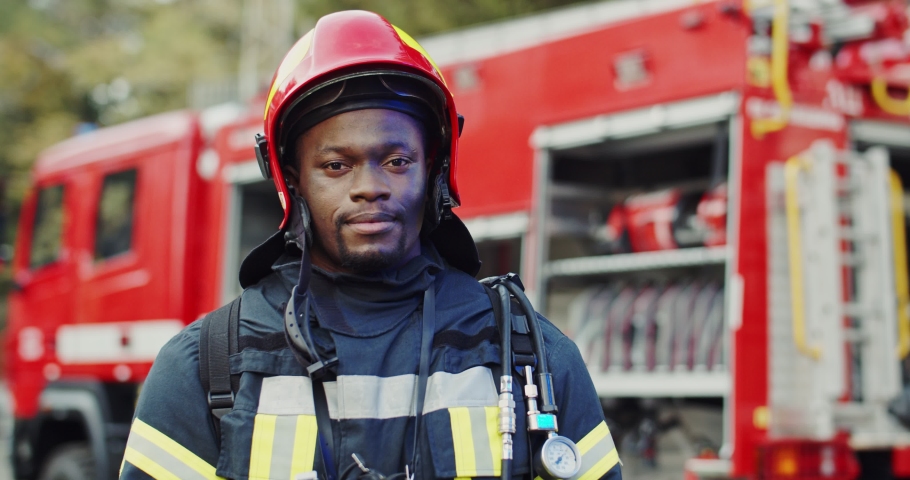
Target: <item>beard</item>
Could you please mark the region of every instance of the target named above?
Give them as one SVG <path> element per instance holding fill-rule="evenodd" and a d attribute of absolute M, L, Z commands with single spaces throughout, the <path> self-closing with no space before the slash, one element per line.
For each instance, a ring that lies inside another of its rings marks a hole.
<path fill-rule="evenodd" d="M 343 221 L 336 222 L 335 238 L 341 267 L 360 273 L 374 273 L 398 265 L 404 259 L 406 252 L 406 236 L 403 231 L 399 236 L 393 248 L 389 251 L 374 250 L 363 252 L 354 252 L 349 249 L 342 236 L 341 230 Z"/>

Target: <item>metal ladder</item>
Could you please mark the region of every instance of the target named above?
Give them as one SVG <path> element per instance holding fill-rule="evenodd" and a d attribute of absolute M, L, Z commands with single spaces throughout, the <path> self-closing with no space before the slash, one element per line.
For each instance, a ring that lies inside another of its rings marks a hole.
<path fill-rule="evenodd" d="M 910 436 L 890 418 L 886 405 L 901 389 L 899 361 L 907 352 L 910 336 L 907 326 L 906 255 L 899 179 L 889 170 L 887 150 L 875 148 L 864 153 L 838 152 L 829 141 L 818 141 L 806 152 L 769 168 L 769 297 L 770 411 L 769 434 L 773 437 L 830 439 L 840 430 L 849 430 L 854 448 L 879 448 L 910 440 Z"/>

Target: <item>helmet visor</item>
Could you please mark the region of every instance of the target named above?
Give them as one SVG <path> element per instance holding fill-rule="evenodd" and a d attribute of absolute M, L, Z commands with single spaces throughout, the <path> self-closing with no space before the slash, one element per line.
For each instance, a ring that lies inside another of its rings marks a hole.
<path fill-rule="evenodd" d="M 428 144 L 435 144 L 448 137 L 443 94 L 435 85 L 419 76 L 404 73 L 383 71 L 385 72 L 364 72 L 339 78 L 324 84 L 308 92 L 290 106 L 280 121 L 279 146 L 282 166 L 297 160 L 296 143 L 300 136 L 316 125 L 332 117 L 347 112 L 366 109 L 388 109 L 404 113 L 418 120 L 424 127 L 428 135 Z"/>

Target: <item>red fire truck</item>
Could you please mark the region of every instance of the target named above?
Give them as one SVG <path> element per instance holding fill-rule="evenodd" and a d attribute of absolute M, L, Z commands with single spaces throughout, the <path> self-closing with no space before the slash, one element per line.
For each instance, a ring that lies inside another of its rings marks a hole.
<path fill-rule="evenodd" d="M 538 307 L 574 338 L 586 360 L 625 463 L 625 478 L 850 479 L 910 478 L 910 404 L 904 394 L 910 335 L 903 183 L 910 181 L 910 51 L 906 5 L 903 1 L 777 0 L 727 1 L 628 0 L 589 4 L 427 38 L 422 43 L 441 67 L 467 120 L 458 173 L 464 204 L 458 211 L 477 239 L 486 275 L 518 270 Z M 261 177 L 250 146 L 261 125 L 261 103 L 244 108 L 229 106 L 164 114 L 78 136 L 47 149 L 35 163 L 32 192 L 24 204 L 12 267 L 15 283 L 5 344 L 7 379 L 15 401 L 14 468 L 19 478 L 114 478 L 119 465 L 137 393 L 160 347 L 186 324 L 240 293 L 236 273 L 242 256 L 277 227 L 281 212 L 271 185 Z"/>

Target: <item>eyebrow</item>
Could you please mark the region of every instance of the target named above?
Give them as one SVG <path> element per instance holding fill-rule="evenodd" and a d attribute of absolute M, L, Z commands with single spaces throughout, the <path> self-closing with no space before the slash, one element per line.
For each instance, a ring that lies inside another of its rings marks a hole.
<path fill-rule="evenodd" d="M 405 150 L 406 151 L 413 155 L 417 155 L 417 150 L 407 143 L 398 141 L 391 141 L 384 143 L 376 148 L 386 151 L 397 149 Z M 328 145 L 320 148 L 316 153 L 318 155 L 322 155 L 331 153 L 346 154 L 351 151 L 351 147 L 339 145 Z"/>

